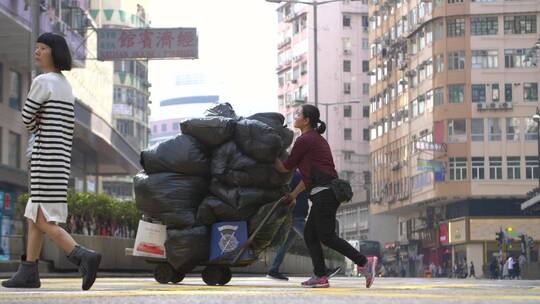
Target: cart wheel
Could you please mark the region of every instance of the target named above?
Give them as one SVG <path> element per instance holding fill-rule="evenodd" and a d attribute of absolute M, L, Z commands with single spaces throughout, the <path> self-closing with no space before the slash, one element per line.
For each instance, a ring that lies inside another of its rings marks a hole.
<path fill-rule="evenodd" d="M 231 269 L 227 266 L 222 266 L 222 275 L 218 284 L 222 286 L 225 285 L 231 281 L 232 275 Z"/>
<path fill-rule="evenodd" d="M 202 278 L 205 283 L 210 286 L 214 286 L 219 285 L 222 280 L 223 276 L 223 269 L 219 266 L 210 265 L 205 268 L 202 273 Z"/>
<path fill-rule="evenodd" d="M 181 282 L 182 282 L 185 277 L 185 274 L 181 273 L 175 273 L 175 274 L 174 278 L 170 281 L 174 284 L 177 284 Z"/>
<path fill-rule="evenodd" d="M 154 270 L 154 279 L 161 284 L 166 284 L 173 280 L 175 276 L 176 272 L 172 266 L 170 264 L 166 263 L 159 263 L 161 264 L 157 264 Z"/>

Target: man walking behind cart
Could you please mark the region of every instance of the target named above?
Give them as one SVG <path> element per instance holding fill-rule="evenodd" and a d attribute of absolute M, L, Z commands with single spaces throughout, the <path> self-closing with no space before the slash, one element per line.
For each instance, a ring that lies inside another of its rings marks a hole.
<path fill-rule="evenodd" d="M 289 281 L 288 277 L 280 273 L 279 269 L 284 259 L 285 255 L 294 243 L 297 236 L 301 237 L 303 240 L 304 230 L 309 209 L 308 200 L 308 194 L 304 191 L 297 196 L 295 207 L 293 211 L 293 220 L 291 228 L 288 233 L 286 240 L 278 249 L 271 267 L 266 276 L 267 278 L 282 281 Z M 295 171 L 290 184 L 290 189 L 295 189 L 302 179 L 301 174 L 297 171 Z M 341 271 L 341 267 L 327 270 L 327 276 L 330 278 L 334 276 Z"/>

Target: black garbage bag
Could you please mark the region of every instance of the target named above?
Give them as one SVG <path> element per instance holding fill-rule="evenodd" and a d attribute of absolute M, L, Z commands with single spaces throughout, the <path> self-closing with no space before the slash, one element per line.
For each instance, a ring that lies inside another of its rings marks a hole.
<path fill-rule="evenodd" d="M 294 204 L 287 205 L 281 204 L 259 231 L 250 246 L 256 256 L 258 255 L 267 248 L 271 246 L 278 233 L 283 225 L 289 225 L 292 221 L 292 213 L 294 208 Z M 269 203 L 261 207 L 257 213 L 251 218 L 248 224 L 249 236 L 253 233 L 273 207 L 273 203 Z"/>
<path fill-rule="evenodd" d="M 285 124 L 285 119 L 283 115 L 279 113 L 275 112 L 268 112 L 264 113 L 258 113 L 248 117 L 247 119 L 257 120 L 264 123 L 274 129 L 278 133 L 281 138 L 283 143 L 282 147 L 283 151 L 290 147 L 293 141 L 294 137 L 294 132 L 288 128 Z"/>
<path fill-rule="evenodd" d="M 193 137 L 186 135 L 179 135 L 174 138 L 155 145 L 141 152 L 141 164 L 145 171 L 149 174 L 167 172 L 184 173 L 182 174 L 201 176 L 208 176 L 210 169 L 210 162 L 206 148 Z"/>
<path fill-rule="evenodd" d="M 282 141 L 279 135 L 275 130 L 263 123 L 255 120 L 243 119 L 237 123 L 235 134 L 235 142 L 243 153 L 259 162 L 273 163 L 282 151 Z"/>
<path fill-rule="evenodd" d="M 231 206 L 227 204 L 218 198 L 213 196 L 209 196 L 203 201 L 199 207 L 197 215 L 197 221 L 202 224 L 209 226 L 213 224 L 218 222 L 229 221 L 236 221 L 247 220 L 253 216 L 258 210 L 258 206 L 248 207 L 241 210 L 238 210 Z"/>
<path fill-rule="evenodd" d="M 208 183 L 205 178 L 174 173 L 159 173 L 147 175 L 143 170 L 134 177 L 135 199 L 137 208 L 146 215 L 152 218 L 160 220 L 169 227 L 174 228 L 192 227 L 195 223 L 195 217 L 198 207 L 208 192 Z"/>
<path fill-rule="evenodd" d="M 237 116 L 233 108 L 230 104 L 231 103 L 225 102 L 227 103 L 221 103 L 211 108 L 207 109 L 205 113 L 207 117 L 214 116 L 218 116 L 230 118 L 237 120 L 241 119 L 241 117 Z"/>
<path fill-rule="evenodd" d="M 195 118 L 183 121 L 181 124 L 181 130 L 183 134 L 191 135 L 205 145 L 212 147 L 218 146 L 228 141 L 233 137 L 235 129 L 236 121 L 230 118 L 216 116 L 216 117 Z"/>
<path fill-rule="evenodd" d="M 221 146 L 214 151 L 211 164 L 211 170 L 212 176 L 229 186 L 250 187 L 255 187 L 269 189 L 287 185 L 292 176 L 292 173 L 280 173 L 274 169 L 273 164 L 259 163 L 245 155 L 240 151 L 234 142 L 230 142 Z"/>
<path fill-rule="evenodd" d="M 258 207 L 270 202 L 278 200 L 280 198 L 288 191 L 288 187 L 284 187 L 273 189 L 264 189 L 248 187 L 230 187 L 225 185 L 215 179 L 211 181 L 210 192 L 222 200 L 229 205 L 239 210 L 242 210 L 246 208 Z"/>
<path fill-rule="evenodd" d="M 180 230 L 176 229 L 167 229 L 167 239 L 165 243 L 167 261 L 176 269 L 185 272 L 191 271 L 195 266 L 201 262 L 208 260 L 210 247 L 210 236 L 208 228 L 205 226 L 197 226 L 192 228 Z"/>

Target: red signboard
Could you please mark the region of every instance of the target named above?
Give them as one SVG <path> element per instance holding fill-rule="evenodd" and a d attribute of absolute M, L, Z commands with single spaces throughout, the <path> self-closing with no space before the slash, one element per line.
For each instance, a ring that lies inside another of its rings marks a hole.
<path fill-rule="evenodd" d="M 448 228 L 448 224 L 446 223 L 442 223 L 444 224 L 440 224 L 439 229 L 439 241 L 441 245 L 444 245 L 449 243 L 449 237 Z"/>

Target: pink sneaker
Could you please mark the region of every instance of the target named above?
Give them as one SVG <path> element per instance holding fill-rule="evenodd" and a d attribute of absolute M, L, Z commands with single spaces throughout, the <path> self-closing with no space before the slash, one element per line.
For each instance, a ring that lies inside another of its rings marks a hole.
<path fill-rule="evenodd" d="M 327 288 L 330 286 L 328 280 L 329 279 L 325 276 L 320 277 L 314 276 L 313 275 L 310 279 L 304 282 L 302 282 L 302 287 L 307 288 Z"/>
<path fill-rule="evenodd" d="M 357 266 L 358 272 L 365 276 L 366 280 L 366 288 L 370 288 L 372 285 L 374 281 L 376 272 L 376 268 L 378 263 L 378 258 L 376 257 L 368 257 L 368 262 L 363 266 Z"/>

